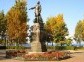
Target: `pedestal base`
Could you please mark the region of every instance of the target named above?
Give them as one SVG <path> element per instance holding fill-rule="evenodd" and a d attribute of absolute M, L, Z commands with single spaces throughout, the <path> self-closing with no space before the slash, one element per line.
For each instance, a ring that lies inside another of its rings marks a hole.
<path fill-rule="evenodd" d="M 42 52 L 41 43 L 36 41 L 33 41 L 31 44 L 31 51 L 34 52 Z"/>
<path fill-rule="evenodd" d="M 45 33 L 44 35 L 45 31 L 41 28 L 42 26 L 38 23 L 34 23 L 32 30 L 32 35 L 31 39 L 32 37 L 31 46 L 31 51 L 34 52 L 46 52 L 47 50 L 45 43 L 44 37 L 46 37 Z"/>

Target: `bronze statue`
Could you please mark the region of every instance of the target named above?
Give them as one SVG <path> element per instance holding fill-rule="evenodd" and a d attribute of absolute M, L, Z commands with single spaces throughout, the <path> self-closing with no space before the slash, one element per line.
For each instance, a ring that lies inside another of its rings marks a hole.
<path fill-rule="evenodd" d="M 45 45 L 46 39 L 46 38 L 44 26 L 43 20 L 41 16 L 41 8 L 40 1 L 38 1 L 35 7 L 30 8 L 29 10 L 33 10 L 34 8 L 35 12 L 34 11 L 35 15 L 34 24 L 31 28 L 32 32 L 31 30 L 31 38 L 30 36 L 31 40 L 31 48 L 32 52 L 43 52 L 47 51 L 46 44 Z"/>
<path fill-rule="evenodd" d="M 40 1 L 38 1 L 36 6 L 29 9 L 30 10 L 36 9 L 35 10 L 34 14 L 35 12 L 35 18 L 38 23 L 40 18 L 41 20 L 41 8 Z"/>

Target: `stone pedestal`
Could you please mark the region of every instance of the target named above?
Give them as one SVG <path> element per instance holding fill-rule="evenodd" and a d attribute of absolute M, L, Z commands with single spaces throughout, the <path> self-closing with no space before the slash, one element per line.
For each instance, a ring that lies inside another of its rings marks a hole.
<path fill-rule="evenodd" d="M 40 24 L 38 23 L 34 23 L 32 31 L 32 35 L 31 48 L 32 52 L 43 52 L 47 51 L 45 43 L 43 37 L 45 37 L 45 35 L 43 35 L 44 33 L 42 29 L 41 28 Z"/>
<path fill-rule="evenodd" d="M 31 44 L 31 51 L 34 52 L 42 52 L 41 45 L 41 43 L 36 41 L 33 41 Z"/>
<path fill-rule="evenodd" d="M 41 52 L 42 50 L 41 49 L 40 36 L 40 27 L 39 23 L 34 23 L 32 32 L 32 36 L 31 47 L 32 52 Z"/>

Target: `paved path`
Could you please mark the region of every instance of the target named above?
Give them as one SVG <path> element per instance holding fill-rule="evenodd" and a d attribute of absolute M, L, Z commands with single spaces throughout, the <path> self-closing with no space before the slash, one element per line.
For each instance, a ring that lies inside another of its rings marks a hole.
<path fill-rule="evenodd" d="M 5 58 L 6 54 L 6 50 L 0 50 L 0 61 Z"/>
<path fill-rule="evenodd" d="M 11 59 L 7 59 L 3 58 L 0 60 L 0 62 L 84 62 L 84 51 L 74 51 L 76 52 L 72 51 L 73 53 L 72 55 L 71 53 L 71 58 L 59 61 L 23 61 Z"/>

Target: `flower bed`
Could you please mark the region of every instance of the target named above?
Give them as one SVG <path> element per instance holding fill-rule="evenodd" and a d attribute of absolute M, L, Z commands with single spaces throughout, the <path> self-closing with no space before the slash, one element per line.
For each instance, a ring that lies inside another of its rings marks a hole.
<path fill-rule="evenodd" d="M 24 55 L 26 52 L 25 50 L 10 50 L 6 51 L 6 58 L 10 58 L 20 56 Z"/>
<path fill-rule="evenodd" d="M 37 60 L 42 60 L 40 61 L 47 60 L 58 60 L 63 59 L 69 57 L 70 57 L 70 53 L 66 52 L 62 52 L 56 51 L 58 52 L 47 52 L 39 53 L 35 53 L 23 55 L 24 60 L 30 60 L 28 61 L 32 60 L 34 61 Z"/>

